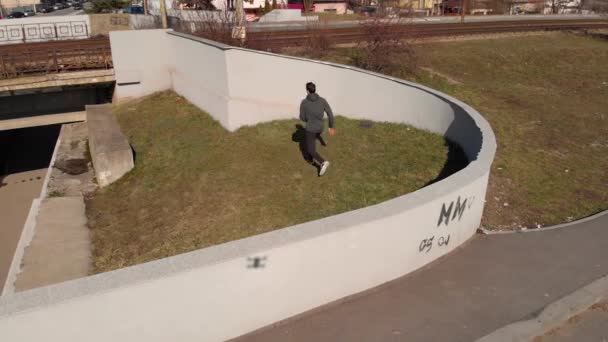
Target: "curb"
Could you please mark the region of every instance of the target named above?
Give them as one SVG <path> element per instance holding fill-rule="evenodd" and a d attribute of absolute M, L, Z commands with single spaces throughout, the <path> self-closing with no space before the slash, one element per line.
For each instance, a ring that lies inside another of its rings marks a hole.
<path fill-rule="evenodd" d="M 608 215 L 608 210 L 605 210 L 598 213 L 582 218 L 578 220 L 566 223 L 554 225 L 553 226 L 538 228 L 528 228 L 513 230 L 498 230 L 496 231 L 488 230 L 482 227 L 478 228 L 478 233 L 485 235 L 498 235 L 503 234 L 526 233 L 541 232 L 551 230 L 571 227 L 571 226 L 580 224 L 603 217 L 604 215 Z"/>
<path fill-rule="evenodd" d="M 17 279 L 17 275 L 21 272 L 21 264 L 27 247 L 31 242 L 35 233 L 36 223 L 37 216 L 43 199 L 47 197 L 47 189 L 52 171 L 57 155 L 59 147 L 61 143 L 61 132 L 63 132 L 63 124 L 58 136 L 44 181 L 42 187 L 39 197 L 33 199 L 28 215 L 22 229 L 21 234 L 16 246 L 15 252 L 12 259 L 6 279 L 3 285 L 0 289 L 0 297 L 10 294 L 14 294 L 15 290 L 14 283 Z"/>
<path fill-rule="evenodd" d="M 529 341 L 538 336 L 542 335 L 551 330 L 559 327 L 572 317 L 582 313 L 598 302 L 608 298 L 608 275 L 607 275 L 546 306 L 539 315 L 532 319 L 513 323 L 505 326 L 481 338 L 476 340 L 476 342 L 504 342 Z"/>

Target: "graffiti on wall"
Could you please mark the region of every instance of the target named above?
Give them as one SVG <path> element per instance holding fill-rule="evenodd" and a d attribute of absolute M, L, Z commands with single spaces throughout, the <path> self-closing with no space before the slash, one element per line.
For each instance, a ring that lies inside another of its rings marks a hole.
<path fill-rule="evenodd" d="M 464 198 L 458 195 L 457 200 L 446 203 L 442 203 L 439 213 L 439 215 L 436 228 L 442 228 L 449 227 L 450 223 L 456 221 L 460 221 L 463 216 L 466 215 L 466 211 L 471 208 L 475 200 L 475 196 Z M 420 253 L 427 253 L 431 251 L 435 245 L 437 248 L 449 246 L 451 236 L 449 232 L 442 230 L 440 232 L 422 240 L 417 248 Z"/>
<path fill-rule="evenodd" d="M 443 203 L 441 209 L 437 225 L 439 227 L 443 222 L 447 227 L 450 222 L 455 220 L 457 218 L 459 222 L 466 210 L 466 209 L 471 207 L 474 201 L 475 197 L 465 198 L 462 202 L 460 196 L 458 196 L 457 200 L 452 202 L 446 206 L 446 203 Z"/>

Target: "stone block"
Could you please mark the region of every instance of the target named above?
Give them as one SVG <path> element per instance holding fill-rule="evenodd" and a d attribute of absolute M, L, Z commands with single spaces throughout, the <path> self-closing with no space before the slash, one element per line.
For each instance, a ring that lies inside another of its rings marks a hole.
<path fill-rule="evenodd" d="M 126 137 L 121 131 L 118 123 L 111 110 L 111 105 L 106 104 L 104 105 L 94 105 L 86 106 L 87 118 L 87 124 L 89 139 L 89 147 L 97 181 L 100 187 L 107 186 L 120 178 L 134 167 L 133 153 L 130 145 Z"/>

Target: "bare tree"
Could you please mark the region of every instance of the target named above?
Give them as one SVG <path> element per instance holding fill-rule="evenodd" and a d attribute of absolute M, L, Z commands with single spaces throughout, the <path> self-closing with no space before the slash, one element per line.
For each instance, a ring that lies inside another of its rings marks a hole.
<path fill-rule="evenodd" d="M 328 29 L 325 24 L 320 22 L 317 20 L 307 19 L 307 24 L 306 29 L 307 33 L 307 37 L 303 44 L 304 53 L 311 58 L 320 58 L 326 56 L 331 50 L 333 46 L 333 42 L 329 36 Z"/>
<path fill-rule="evenodd" d="M 177 31 L 192 34 L 211 40 L 230 45 L 238 46 L 243 44 L 241 40 L 233 35 L 233 31 L 237 24 L 237 19 L 233 10 L 232 12 L 227 3 L 223 9 L 214 11 L 192 11 L 192 15 L 186 18 L 180 18 L 178 24 L 173 28 Z"/>
<path fill-rule="evenodd" d="M 314 3 L 314 0 L 303 0 L 304 2 L 304 9 L 305 13 L 308 13 L 312 11 L 312 7 Z"/>
<path fill-rule="evenodd" d="M 369 20 L 363 21 L 360 24 L 363 38 L 358 43 L 351 57 L 351 61 L 355 66 L 376 72 L 385 73 L 395 72 L 397 68 L 407 73 L 414 73 L 417 65 L 417 60 L 414 48 L 411 42 L 414 37 L 411 22 L 412 8 L 398 8 L 386 6 L 382 12 L 384 16 L 378 15 Z M 395 17 L 395 13 L 401 14 Z"/>
<path fill-rule="evenodd" d="M 608 0 L 585 0 L 581 5 L 581 9 L 583 10 L 587 10 L 595 13 L 602 14 L 608 14 Z"/>

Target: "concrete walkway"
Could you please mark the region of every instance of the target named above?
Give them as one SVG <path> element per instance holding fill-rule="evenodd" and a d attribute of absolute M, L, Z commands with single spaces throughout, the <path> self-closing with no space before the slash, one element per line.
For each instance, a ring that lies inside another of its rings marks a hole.
<path fill-rule="evenodd" d="M 420 270 L 379 287 L 312 311 L 236 339 L 236 341 L 462 341 L 473 341 L 510 323 L 532 318 L 546 306 L 608 273 L 608 211 L 603 214 L 568 227 L 523 233 L 479 235 L 457 250 Z"/>
<path fill-rule="evenodd" d="M 608 342 L 608 301 L 604 301 L 593 306 L 582 314 L 573 317 L 561 326 L 556 329 L 550 331 L 542 336 L 536 337 L 532 342 L 572 342 L 587 341 Z"/>
<path fill-rule="evenodd" d="M 39 197 L 47 169 L 40 169 L 38 170 L 28 171 L 12 174 L 0 179 L 0 291 L 5 282 L 21 233 L 33 200 Z"/>
<path fill-rule="evenodd" d="M 91 259 L 89 230 L 86 226 L 85 205 L 82 196 L 76 197 L 67 197 L 47 198 L 42 201 L 40 209 L 36 219 L 36 230 L 32 241 L 26 250 L 22 262 L 22 271 L 17 276 L 15 287 L 16 292 L 87 276 L 90 269 Z"/>

